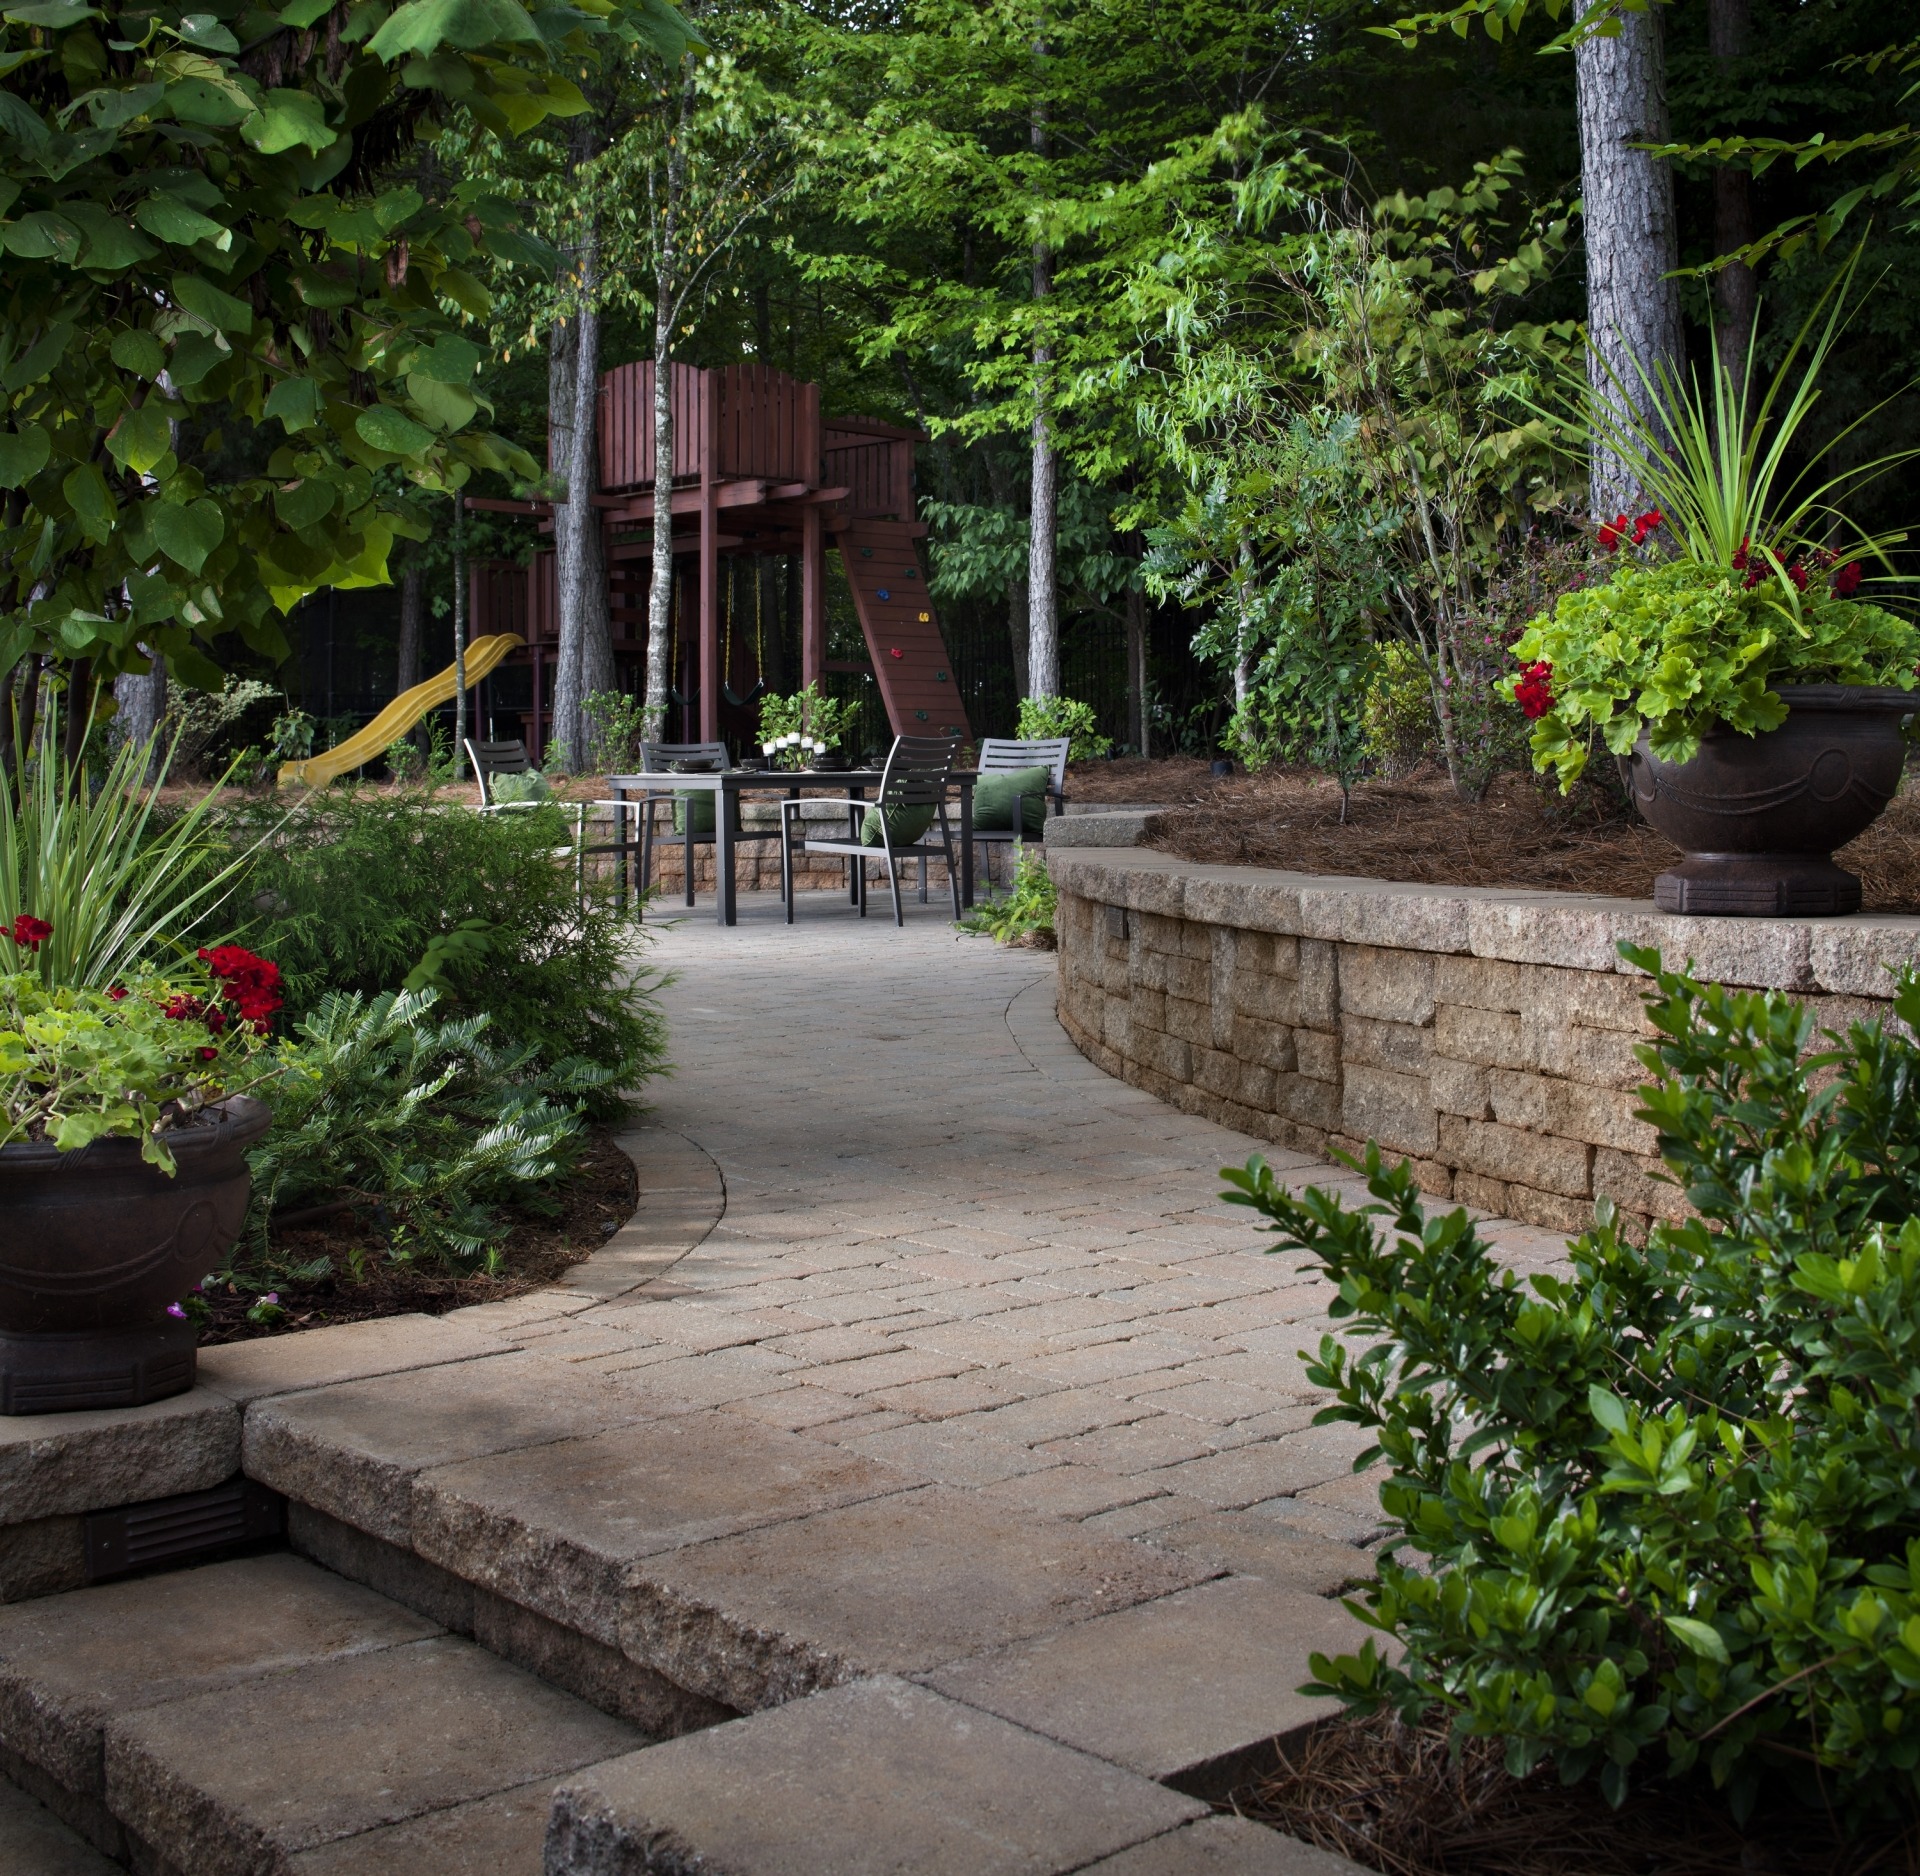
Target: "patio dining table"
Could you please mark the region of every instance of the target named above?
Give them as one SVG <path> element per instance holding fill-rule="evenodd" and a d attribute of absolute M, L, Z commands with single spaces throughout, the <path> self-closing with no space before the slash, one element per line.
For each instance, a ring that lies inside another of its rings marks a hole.
<path fill-rule="evenodd" d="M 715 796 L 716 918 L 723 927 L 737 924 L 734 828 L 741 799 L 750 794 L 799 796 L 804 792 L 845 792 L 848 802 L 862 801 L 884 781 L 884 770 L 876 769 L 790 770 L 655 771 L 607 776 L 613 802 L 623 808 L 684 790 L 709 792 Z M 950 775 L 959 795 L 959 824 L 956 835 L 960 847 L 962 904 L 970 908 L 974 902 L 974 870 L 972 828 L 972 794 L 978 771 L 955 768 Z"/>

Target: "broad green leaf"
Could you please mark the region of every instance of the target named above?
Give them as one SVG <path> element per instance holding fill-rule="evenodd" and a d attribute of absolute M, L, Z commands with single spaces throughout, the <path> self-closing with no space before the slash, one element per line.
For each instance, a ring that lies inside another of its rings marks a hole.
<path fill-rule="evenodd" d="M 172 380 L 181 388 L 188 389 L 200 383 L 213 370 L 227 361 L 231 354 L 220 346 L 212 336 L 190 329 L 182 332 L 174 345 L 168 369 Z"/>
<path fill-rule="evenodd" d="M 471 392 L 459 386 L 442 383 L 415 373 L 409 375 L 406 381 L 409 396 L 418 409 L 438 428 L 450 432 L 463 428 L 477 413 L 478 403 Z"/>
<path fill-rule="evenodd" d="M 85 238 L 80 264 L 93 269 L 123 271 L 157 252 L 152 243 L 122 220 L 96 204 L 76 201 L 65 205 L 66 216 L 79 226 Z"/>
<path fill-rule="evenodd" d="M 31 259 L 56 258 L 70 265 L 78 256 L 82 240 L 80 230 L 73 222 L 51 211 L 35 211 L 6 226 L 3 231 L 7 250 L 14 255 Z"/>
<path fill-rule="evenodd" d="M 46 431 L 36 425 L 14 432 L 0 431 L 0 488 L 19 488 L 44 468 L 51 455 L 51 440 Z"/>
<path fill-rule="evenodd" d="M 263 403 L 263 419 L 278 418 L 290 434 L 309 427 L 318 420 L 323 404 L 321 389 L 311 378 L 289 377 L 276 382 Z"/>
<path fill-rule="evenodd" d="M 435 282 L 437 294 L 474 318 L 486 318 L 492 309 L 493 300 L 491 295 L 472 274 L 457 268 L 444 268 Z"/>
<path fill-rule="evenodd" d="M 10 22 L 57 31 L 76 25 L 85 19 L 102 17 L 98 10 L 86 4 L 84 0 L 33 0 L 30 4 L 8 7 L 0 16 Z"/>
<path fill-rule="evenodd" d="M 103 88 L 85 95 L 79 102 L 85 103 L 95 127 L 104 129 L 117 128 L 151 112 L 164 96 L 165 87 L 158 82 L 117 88 Z"/>
<path fill-rule="evenodd" d="M 351 279 L 334 277 L 312 270 L 303 270 L 295 276 L 296 288 L 303 303 L 313 307 L 332 309 L 354 303 L 359 296 Z"/>
<path fill-rule="evenodd" d="M 232 128 L 255 114 L 256 107 L 243 92 L 196 77 L 176 81 L 167 87 L 165 105 L 180 122 L 212 128 Z"/>
<path fill-rule="evenodd" d="M 412 368 L 413 375 L 433 380 L 441 384 L 462 387 L 469 385 L 484 355 L 480 346 L 456 335 L 445 335 L 417 355 Z"/>
<path fill-rule="evenodd" d="M 140 474 L 148 473 L 173 448 L 168 406 L 153 398 L 139 407 L 125 412 L 107 439 L 108 451 L 122 466 Z"/>
<path fill-rule="evenodd" d="M 405 222 L 423 206 L 424 199 L 418 191 L 409 186 L 384 192 L 373 204 L 373 212 L 382 232 L 388 232 Z"/>
<path fill-rule="evenodd" d="M 168 192 L 147 197 L 134 211 L 134 217 L 141 227 L 161 240 L 180 246 L 191 246 L 202 240 L 210 240 L 223 252 L 232 246 L 232 230 L 189 206 Z"/>
<path fill-rule="evenodd" d="M 291 0 L 276 16 L 281 24 L 297 29 L 303 29 L 313 26 L 333 10 L 335 0 Z"/>
<path fill-rule="evenodd" d="M 62 490 L 82 529 L 90 539 L 102 544 L 112 536 L 116 518 L 116 505 L 98 466 L 90 461 L 76 466 L 62 481 Z"/>
<path fill-rule="evenodd" d="M 235 55 L 241 48 L 238 40 L 227 26 L 216 15 L 209 13 L 185 14 L 171 30 L 179 39 L 208 51 Z"/>
<path fill-rule="evenodd" d="M 407 0 L 368 41 L 368 50 L 389 63 L 411 53 L 429 53 L 444 43 L 469 51 L 495 45 L 541 43 L 529 12 L 513 0 Z"/>
<path fill-rule="evenodd" d="M 248 333 L 253 327 L 253 312 L 246 303 L 216 287 L 199 275 L 175 274 L 171 283 L 174 300 L 178 306 L 215 329 L 224 332 Z"/>
<path fill-rule="evenodd" d="M 152 538 L 161 551 L 191 574 L 197 574 L 225 535 L 225 520 L 218 502 L 204 496 L 188 505 L 161 504 L 149 510 L 149 524 Z"/>
<path fill-rule="evenodd" d="M 1628 1426 L 1628 1415 L 1624 1404 L 1608 1391 L 1596 1384 L 1589 1388 L 1589 1408 L 1596 1422 L 1609 1434 L 1625 1434 Z"/>
<path fill-rule="evenodd" d="M 337 134 L 327 126 L 322 101 L 311 93 L 283 89 L 270 91 L 262 112 L 241 126 L 241 137 L 264 154 L 274 154 L 297 147 L 304 147 L 317 153 L 330 147 Z"/>
<path fill-rule="evenodd" d="M 1691 1652 L 1724 1666 L 1730 1665 L 1730 1659 L 1724 1640 L 1712 1625 L 1691 1617 L 1668 1615 L 1664 1619 L 1667 1627 Z"/>
<path fill-rule="evenodd" d="M 403 413 L 387 405 L 376 405 L 360 413 L 355 421 L 355 428 L 361 439 L 373 449 L 400 456 L 419 454 L 431 446 L 434 440 L 432 433 Z"/>
<path fill-rule="evenodd" d="M 281 521 L 290 528 L 301 529 L 313 526 L 331 512 L 335 499 L 335 490 L 331 482 L 318 478 L 310 478 L 276 490 L 274 496 L 275 511 Z"/>
<path fill-rule="evenodd" d="M 22 357 L 0 374 L 0 389 L 15 393 L 48 376 L 74 340 L 74 329 L 71 324 L 61 322 L 49 328 Z"/>
<path fill-rule="evenodd" d="M 10 91 L 0 91 L 0 131 L 14 138 L 29 150 L 37 153 L 45 149 L 52 134 L 44 120 L 35 113 L 25 101 Z"/>

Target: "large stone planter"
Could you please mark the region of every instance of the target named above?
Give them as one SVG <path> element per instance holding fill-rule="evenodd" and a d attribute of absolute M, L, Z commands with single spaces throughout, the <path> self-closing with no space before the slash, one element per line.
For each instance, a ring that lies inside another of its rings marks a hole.
<path fill-rule="evenodd" d="M 139 1141 L 113 1138 L 69 1154 L 32 1142 L 0 1147 L 0 1414 L 16 1415 L 138 1405 L 187 1390 L 194 1380 L 197 1335 L 193 1323 L 165 1314 L 168 1307 L 217 1266 L 239 1234 L 251 1190 L 245 1152 L 269 1126 L 269 1110 L 258 1100 L 236 1095 L 211 1112 L 216 1117 L 170 1136 L 178 1170 L 172 1178 L 141 1159 Z"/>
<path fill-rule="evenodd" d="M 1776 692 L 1790 709 L 1780 728 L 1750 736 L 1722 727 L 1707 733 L 1694 759 L 1679 765 L 1654 758 L 1644 737 L 1621 766 L 1626 783 L 1645 820 L 1686 852 L 1684 861 L 1655 881 L 1655 903 L 1662 911 L 1713 916 L 1842 915 L 1861 908 L 1861 882 L 1829 857 L 1876 820 L 1898 788 L 1906 755 L 1901 720 L 1920 708 L 1920 693 L 1878 686 L 1782 686 Z"/>

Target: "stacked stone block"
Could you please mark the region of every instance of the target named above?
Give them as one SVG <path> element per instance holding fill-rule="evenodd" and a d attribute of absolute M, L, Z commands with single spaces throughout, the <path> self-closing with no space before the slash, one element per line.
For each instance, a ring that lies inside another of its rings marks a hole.
<path fill-rule="evenodd" d="M 1654 1131 L 1635 1116 L 1647 1070 L 1636 1053 L 1654 1037 L 1641 1001 L 1647 978 L 1618 955 L 1619 941 L 1648 944 L 1724 983 L 1788 990 L 1809 1000 L 1824 1027 L 1884 1014 L 1897 965 L 1920 958 L 1920 919 L 1706 921 L 1668 917 L 1641 903 L 1574 896 L 1406 886 L 1189 863 L 1156 853 L 1049 852 L 1059 896 L 1060 1019 L 1077 1046 L 1101 1067 L 1179 1107 L 1296 1151 L 1360 1153 L 1368 1140 L 1411 1162 L 1426 1192 L 1557 1231 L 1583 1230 L 1599 1196 L 1614 1200 L 1633 1235 L 1686 1209 L 1656 1156 Z"/>

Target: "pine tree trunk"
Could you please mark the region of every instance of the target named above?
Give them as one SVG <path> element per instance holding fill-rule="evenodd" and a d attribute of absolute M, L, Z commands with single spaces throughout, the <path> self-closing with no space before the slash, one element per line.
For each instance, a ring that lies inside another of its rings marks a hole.
<path fill-rule="evenodd" d="M 1585 36 L 1575 49 L 1588 284 L 1589 378 L 1595 400 L 1617 406 L 1623 394 L 1645 413 L 1652 407 L 1643 379 L 1657 383 L 1660 367 L 1677 372 L 1683 359 L 1679 285 L 1671 276 L 1679 261 L 1671 166 L 1629 146 L 1668 140 L 1669 124 L 1659 9 L 1620 13 L 1616 37 Z M 1590 466 L 1590 498 L 1594 515 L 1603 519 L 1638 506 L 1640 490 L 1615 452 L 1596 444 Z"/>
<path fill-rule="evenodd" d="M 1716 346 L 1724 369 L 1739 396 L 1744 392 L 1746 364 L 1757 312 L 1757 281 L 1753 269 L 1742 261 L 1723 266 L 1713 277 Z M 1718 254 L 1732 253 L 1752 243 L 1754 233 L 1749 174 L 1744 169 L 1725 163 L 1714 173 L 1715 249 Z M 1749 0 L 1709 0 L 1709 52 L 1729 78 L 1748 53 L 1751 21 Z"/>
<path fill-rule="evenodd" d="M 1033 694 L 1030 684 L 1030 610 L 1028 582 L 1023 578 L 1008 582 L 1009 626 L 1010 647 L 1017 694 L 1022 700 Z"/>
<path fill-rule="evenodd" d="M 579 293 L 571 377 L 572 405 L 565 462 L 568 496 L 566 507 L 554 510 L 559 627 L 553 706 L 553 739 L 564 748 L 566 766 L 577 771 L 590 767 L 595 754 L 593 728 L 582 707 L 587 695 L 613 687 L 613 669 L 604 548 L 599 512 L 592 499 L 598 490 L 597 430 L 600 338 L 597 237 L 590 223 L 579 259 Z"/>
<path fill-rule="evenodd" d="M 693 101 L 692 85 L 682 85 L 679 134 L 673 138 L 662 180 L 662 195 L 656 206 L 653 360 L 654 504 L 652 556 L 649 590 L 643 737 L 657 741 L 667 738 L 674 568 L 671 494 L 673 478 L 674 444 L 671 393 L 671 362 L 680 281 L 679 218 L 686 177 L 687 120 Z"/>
<path fill-rule="evenodd" d="M 121 674 L 115 677 L 113 686 L 116 702 L 116 721 L 123 739 L 137 748 L 145 744 L 151 750 L 144 778 L 150 783 L 157 780 L 164 749 L 159 734 L 167 710 L 167 676 L 164 658 L 144 645 L 140 648 L 151 660 L 151 670 L 145 674 Z"/>
<path fill-rule="evenodd" d="M 1043 341 L 1032 348 L 1034 373 L 1028 586 L 1029 616 L 1025 696 L 1050 697 L 1059 695 L 1057 553 L 1058 462 L 1050 413 L 1053 349 Z M 1053 288 L 1053 253 L 1047 241 L 1035 238 L 1031 252 L 1031 290 L 1036 304 L 1050 299 Z M 1045 104 L 1035 103 L 1030 121 L 1030 143 L 1036 155 L 1046 157 L 1049 146 Z M 1044 43 L 1036 47 L 1036 57 L 1044 57 Z"/>
<path fill-rule="evenodd" d="M 417 549 L 409 554 L 401 572 L 398 646 L 396 660 L 395 695 L 399 695 L 420 682 L 426 619 L 426 586 L 424 564 Z M 412 739 L 424 754 L 426 749 L 425 730 L 422 724 L 412 732 Z"/>

